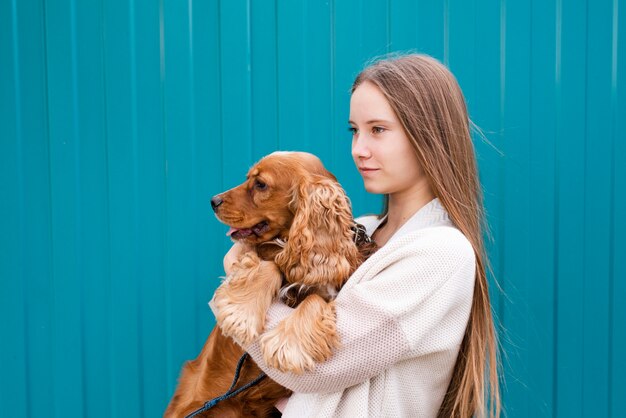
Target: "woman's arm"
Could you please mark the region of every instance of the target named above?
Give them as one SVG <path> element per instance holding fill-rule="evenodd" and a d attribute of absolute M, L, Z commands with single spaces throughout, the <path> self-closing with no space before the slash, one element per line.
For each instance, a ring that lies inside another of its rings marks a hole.
<path fill-rule="evenodd" d="M 247 349 L 259 366 L 274 380 L 293 391 L 306 393 L 339 391 L 379 374 L 394 364 L 407 358 L 458 347 L 463 337 L 471 303 L 475 270 L 475 257 L 470 244 L 460 232 L 451 228 L 437 228 L 437 231 L 422 231 L 406 235 L 403 239 L 408 240 L 381 260 L 386 266 L 371 280 L 343 289 L 336 300 L 337 330 L 342 344 L 328 361 L 319 364 L 311 371 L 298 375 L 280 372 L 264 364 L 259 343 L 255 342 Z M 281 303 L 274 303 L 268 312 L 268 322 L 266 328 L 271 329 L 293 310 Z"/>

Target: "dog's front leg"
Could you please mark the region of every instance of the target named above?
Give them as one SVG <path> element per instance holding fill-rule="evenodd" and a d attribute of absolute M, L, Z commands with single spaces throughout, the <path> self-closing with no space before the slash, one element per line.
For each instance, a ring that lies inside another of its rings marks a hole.
<path fill-rule="evenodd" d="M 240 260 L 234 264 L 230 273 L 216 291 L 211 303 L 216 315 L 216 320 L 224 335 L 232 338 L 239 344 L 245 347 L 258 337 L 264 328 L 266 312 L 280 289 L 282 277 L 278 268 L 273 262 L 261 260 L 253 251 L 244 254 Z"/>
<path fill-rule="evenodd" d="M 275 328 L 262 335 L 260 341 L 264 359 L 267 364 L 284 372 L 290 371 L 298 374 L 314 368 L 316 362 L 322 362 L 328 359 L 332 353 L 332 349 L 339 345 L 339 340 L 336 331 L 336 319 L 334 302 L 326 302 L 320 295 L 312 294 L 307 297 L 296 309 Z"/>

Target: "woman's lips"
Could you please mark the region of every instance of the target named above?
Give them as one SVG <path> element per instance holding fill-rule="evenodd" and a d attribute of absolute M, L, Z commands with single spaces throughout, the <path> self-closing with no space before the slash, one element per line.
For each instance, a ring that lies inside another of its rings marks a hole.
<path fill-rule="evenodd" d="M 363 167 L 359 167 L 359 171 L 364 174 L 367 174 L 372 173 L 376 171 L 378 171 L 379 170 L 375 168 Z"/>

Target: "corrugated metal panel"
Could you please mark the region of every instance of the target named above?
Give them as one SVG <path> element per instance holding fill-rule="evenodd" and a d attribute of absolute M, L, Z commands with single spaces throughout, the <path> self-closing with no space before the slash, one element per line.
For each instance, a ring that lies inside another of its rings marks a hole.
<path fill-rule="evenodd" d="M 206 304 L 222 273 L 221 257 L 228 247 L 225 230 L 211 215 L 209 197 L 238 183 L 252 162 L 275 149 L 302 149 L 318 154 L 346 187 L 357 213 L 378 211 L 379 199 L 365 194 L 350 158 L 346 124 L 351 80 L 368 59 L 392 51 L 411 49 L 431 54 L 449 64 L 466 94 L 472 117 L 493 144 L 476 141 L 493 239 L 489 246 L 493 267 L 505 294 L 493 290 L 494 307 L 503 324 L 504 404 L 509 416 L 626 417 L 626 400 L 620 378 L 626 374 L 626 269 L 620 261 L 626 251 L 626 214 L 625 4 L 613 1 L 366 1 L 103 1 L 93 4 L 75 1 L 0 1 L 0 336 L 0 416 L 109 417 L 160 416 L 171 394 L 182 362 L 195 356 L 214 322 Z"/>

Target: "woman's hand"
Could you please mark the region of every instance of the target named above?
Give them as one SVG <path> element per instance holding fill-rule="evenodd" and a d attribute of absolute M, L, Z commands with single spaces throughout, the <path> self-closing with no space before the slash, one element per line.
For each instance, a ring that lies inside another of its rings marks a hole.
<path fill-rule="evenodd" d="M 238 261 L 244 253 L 250 250 L 250 246 L 247 245 L 240 242 L 235 242 L 234 244 L 226 254 L 223 261 L 224 266 L 224 270 L 227 276 L 229 274 L 234 263 Z"/>

